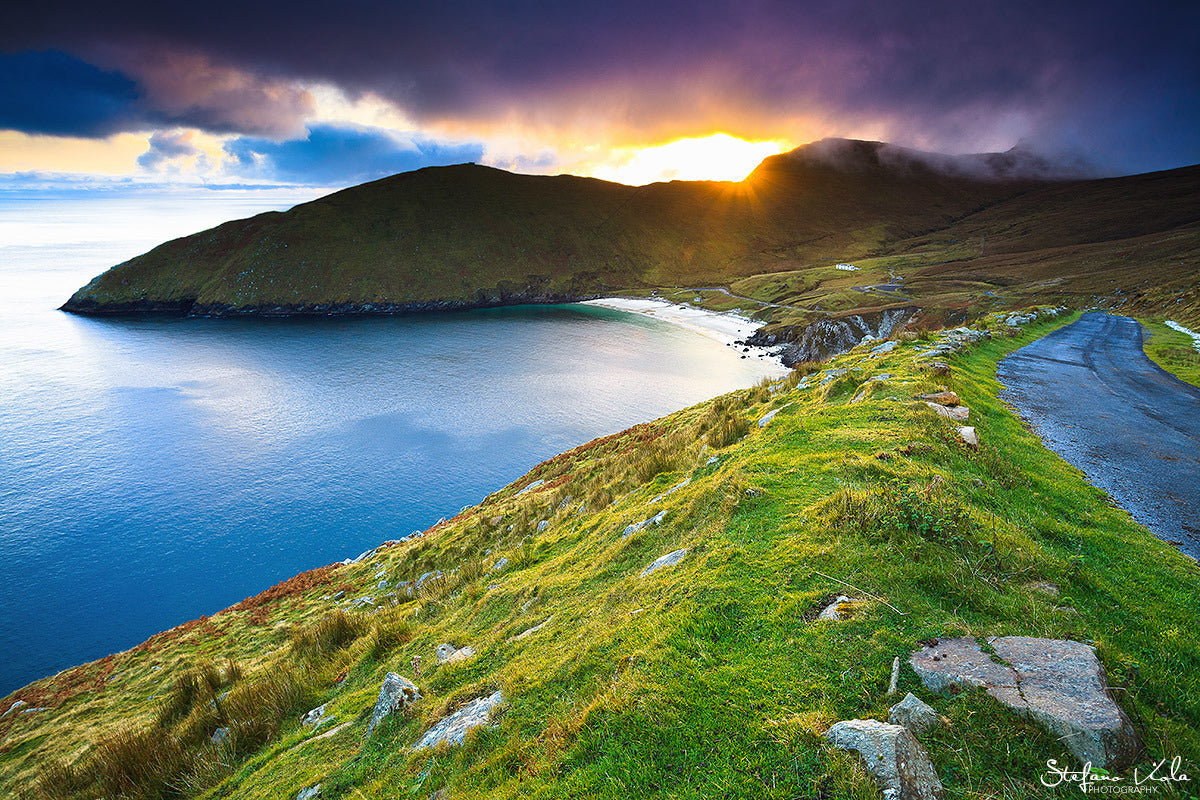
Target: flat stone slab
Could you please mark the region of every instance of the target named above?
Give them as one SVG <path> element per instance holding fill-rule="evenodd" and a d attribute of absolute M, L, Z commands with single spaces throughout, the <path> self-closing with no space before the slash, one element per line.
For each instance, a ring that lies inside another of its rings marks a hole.
<path fill-rule="evenodd" d="M 489 724 L 492 709 L 503 702 L 502 691 L 498 690 L 491 695 L 475 699 L 466 706 L 453 714 L 442 719 L 429 730 L 413 747 L 414 751 L 435 747 L 443 743 L 454 746 L 462 743 L 467 732 L 471 729 Z"/>
<path fill-rule="evenodd" d="M 1000 661 L 994 660 L 973 637 L 940 641 L 913 654 L 909 662 L 926 687 L 935 691 L 981 687 L 1004 705 L 1031 718 L 1056 735 L 1081 762 L 1115 772 L 1132 765 L 1143 748 L 1130 719 L 1111 698 L 1104 670 L 1091 647 L 1078 642 L 1024 637 L 994 637 L 986 640 Z"/>
<path fill-rule="evenodd" d="M 935 411 L 939 416 L 959 422 L 964 422 L 968 420 L 969 416 L 969 408 L 963 405 L 947 406 L 929 401 L 925 401 L 927 405 Z"/>
<path fill-rule="evenodd" d="M 924 749 L 907 728 L 877 721 L 856 719 L 836 723 L 823 735 L 837 749 L 856 751 L 860 755 L 868 772 L 872 775 L 887 800 L 941 800 L 944 796 L 944 789 Z"/>

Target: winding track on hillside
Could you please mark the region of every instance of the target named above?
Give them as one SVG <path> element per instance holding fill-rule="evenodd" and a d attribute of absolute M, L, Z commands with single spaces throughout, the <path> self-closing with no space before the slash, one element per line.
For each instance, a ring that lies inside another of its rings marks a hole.
<path fill-rule="evenodd" d="M 1007 388 L 1001 395 L 1028 422 L 1048 447 L 1084 472 L 1090 482 L 1108 492 L 1118 504 L 1160 538 L 1177 545 L 1185 553 L 1200 559 L 1200 390 L 1177 379 L 1154 364 L 1142 351 L 1142 327 L 1131 318 L 1093 312 L 1006 357 L 999 365 L 998 378 Z"/>

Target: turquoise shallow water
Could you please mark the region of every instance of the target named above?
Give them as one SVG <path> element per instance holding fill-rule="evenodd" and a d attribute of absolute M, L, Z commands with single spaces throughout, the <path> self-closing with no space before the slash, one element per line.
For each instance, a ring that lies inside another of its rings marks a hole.
<path fill-rule="evenodd" d="M 6 591 L 0 621 L 0 694 L 57 670 L 134 645 L 157 631 L 227 606 L 298 572 L 347 557 L 451 515 L 565 449 L 757 380 L 763 367 L 695 333 L 622 312 L 575 306 L 504 309 L 432 316 L 312 320 L 98 320 L 69 316 L 53 309 L 92 275 L 164 238 L 285 203 L 166 197 L 153 204 L 119 197 L 84 201 L 0 197 L 0 580 Z"/>

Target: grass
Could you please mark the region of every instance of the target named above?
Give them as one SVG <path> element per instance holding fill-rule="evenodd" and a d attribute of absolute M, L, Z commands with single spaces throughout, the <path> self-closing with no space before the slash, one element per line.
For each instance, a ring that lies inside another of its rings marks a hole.
<path fill-rule="evenodd" d="M 1143 341 L 1143 350 L 1155 363 L 1181 380 L 1195 386 L 1200 387 L 1200 353 L 1191 337 L 1167 326 L 1162 319 L 1141 320 L 1146 334 Z"/>
<path fill-rule="evenodd" d="M 48 678 L 8 698 L 60 695 L 51 710 L 6 721 L 0 752 L 0 794 L 35 797 L 289 797 L 320 781 L 326 798 L 425 797 L 439 788 L 472 797 L 867 798 L 878 792 L 852 756 L 828 748 L 819 734 L 839 718 L 887 718 L 890 665 L 932 637 L 1024 634 L 1093 642 L 1118 697 L 1148 745 L 1146 761 L 1179 755 L 1193 773 L 1200 762 L 1200 637 L 1192 617 L 1200 599 L 1200 568 L 1138 525 L 1043 446 L 996 397 L 995 364 L 1005 354 L 1068 320 L 1061 319 L 1014 332 L 996 329 L 992 340 L 949 359 L 949 373 L 934 374 L 913 361 L 925 341 L 915 336 L 879 359 L 860 346 L 825 367 L 853 370 L 827 386 L 799 375 L 727 395 L 562 454 L 420 538 L 384 549 L 361 563 L 324 568 L 111 660 L 100 686 L 86 679 L 100 668 Z M 930 703 L 953 724 L 923 739 L 951 798 L 1058 797 L 1036 784 L 1048 758 L 1071 759 L 1059 741 L 980 694 L 939 695 L 926 691 L 906 667 L 899 685 Z M 414 753 L 406 749 L 441 716 L 499 688 L 506 698 L 493 727 L 474 731 L 462 747 Z M 424 699 L 363 742 L 368 715 L 388 670 L 415 680 Z M 984 442 L 977 452 L 959 443 L 952 426 L 912 397 L 944 387 L 961 395 Z M 346 602 L 375 588 L 381 570 L 394 588 L 433 569 L 444 573 L 410 597 L 400 589 L 377 610 L 350 611 Z M 814 621 L 823 604 L 843 592 L 867 598 L 853 618 L 839 624 Z M 321 703 L 345 727 L 326 737 L 299 724 L 300 714 Z M 475 647 L 475 659 L 438 666 L 433 650 L 442 643 Z M 234 658 L 239 676 L 215 669 L 224 701 L 211 710 L 207 667 Z M 644 566 L 681 546 L 689 553 L 677 566 L 640 578 Z M 868 378 L 885 372 L 893 376 L 855 402 Z M 226 746 L 209 741 L 217 725 L 231 730 Z M 749 422 L 781 408 L 764 428 Z M 659 523 L 624 532 L 665 510 Z M 159 728 L 163 704 L 175 708 Z"/>

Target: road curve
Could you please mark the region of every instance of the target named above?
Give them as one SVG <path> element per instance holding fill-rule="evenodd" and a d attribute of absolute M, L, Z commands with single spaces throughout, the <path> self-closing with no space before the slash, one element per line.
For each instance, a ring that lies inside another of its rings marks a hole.
<path fill-rule="evenodd" d="M 1093 312 L 1006 357 L 999 363 L 998 378 L 1007 388 L 1000 394 L 1037 433 L 1046 446 L 1083 471 L 1092 484 L 1105 490 L 1121 507 L 1158 536 L 1194 558 L 1200 558 L 1200 390 L 1177 379 L 1153 363 L 1142 351 L 1142 326 L 1131 318 Z"/>

